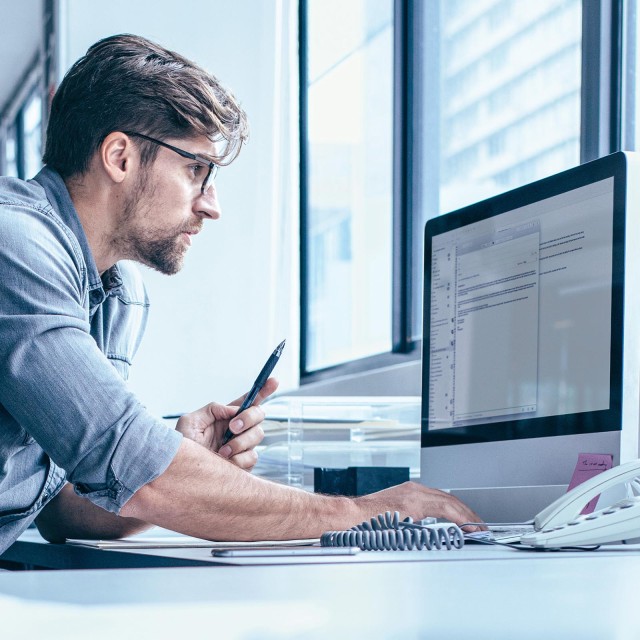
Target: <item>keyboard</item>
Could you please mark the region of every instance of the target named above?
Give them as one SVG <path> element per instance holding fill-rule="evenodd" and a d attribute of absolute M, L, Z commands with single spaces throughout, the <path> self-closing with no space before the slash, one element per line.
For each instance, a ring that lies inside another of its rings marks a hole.
<path fill-rule="evenodd" d="M 519 542 L 520 538 L 524 535 L 535 532 L 534 524 L 523 524 L 521 525 L 492 525 L 488 526 L 488 530 L 466 534 L 464 539 L 471 540 L 488 540 L 503 543 Z"/>

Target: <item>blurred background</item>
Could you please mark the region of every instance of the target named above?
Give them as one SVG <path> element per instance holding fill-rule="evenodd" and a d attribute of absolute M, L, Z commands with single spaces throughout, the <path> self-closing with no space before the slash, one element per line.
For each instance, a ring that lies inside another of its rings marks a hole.
<path fill-rule="evenodd" d="M 228 401 L 246 391 L 271 350 L 285 337 L 288 345 L 277 370 L 283 393 L 420 395 L 420 377 L 423 226 L 429 218 L 622 148 L 637 148 L 636 115 L 637 13 L 635 0 L 324 0 L 158 0 L 154 1 L 0 0 L 0 173 L 30 178 L 39 170 L 49 101 L 66 70 L 97 39 L 124 31 L 145 36 L 192 59 L 219 78 L 239 99 L 250 117 L 251 139 L 235 163 L 221 170 L 217 182 L 224 215 L 195 240 L 182 272 L 172 278 L 144 270 L 153 306 L 148 331 L 132 371 L 130 385 L 153 411 L 163 414 L 190 410 L 212 400 Z"/>

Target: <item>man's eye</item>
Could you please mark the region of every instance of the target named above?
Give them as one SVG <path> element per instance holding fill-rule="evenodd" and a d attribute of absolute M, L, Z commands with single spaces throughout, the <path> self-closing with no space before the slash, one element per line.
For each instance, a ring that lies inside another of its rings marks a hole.
<path fill-rule="evenodd" d="M 190 165 L 190 168 L 194 176 L 198 176 L 202 171 L 204 168 L 202 165 L 198 164 L 193 164 L 195 165 Z"/>

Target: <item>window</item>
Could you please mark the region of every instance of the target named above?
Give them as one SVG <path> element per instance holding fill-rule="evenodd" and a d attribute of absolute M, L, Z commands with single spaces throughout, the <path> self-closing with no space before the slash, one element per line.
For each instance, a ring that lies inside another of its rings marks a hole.
<path fill-rule="evenodd" d="M 42 99 L 38 91 L 34 91 L 27 100 L 22 113 L 23 156 L 24 170 L 24 176 L 30 178 L 37 174 L 42 165 L 42 139 L 43 135 L 42 130 Z"/>
<path fill-rule="evenodd" d="M 638 124 L 640 120 L 640 83 L 636 79 L 637 70 L 640 69 L 640 51 L 638 34 L 640 30 L 640 15 L 637 0 L 631 0 L 626 3 L 626 12 L 624 16 L 624 30 L 625 52 L 623 80 L 621 88 L 622 98 L 622 110 L 623 114 L 621 132 L 624 149 L 640 151 L 640 128 Z"/>
<path fill-rule="evenodd" d="M 443 10 L 440 20 L 441 46 L 456 63 L 445 60 L 437 67 L 431 67 L 426 84 L 439 96 L 440 124 L 437 132 L 423 132 L 432 143 L 428 147 L 438 149 L 442 168 L 437 211 L 424 210 L 425 217 L 453 209 L 577 164 L 580 158 L 581 4 L 579 0 L 561 0 L 521 4 L 520 10 L 509 10 L 510 2 L 486 3 L 486 12 L 478 12 L 478 2 L 468 1 L 468 19 L 484 27 L 472 34 L 474 47 L 457 34 L 468 31 L 463 8 L 452 18 Z M 484 115 L 473 123 L 457 123 L 476 104 Z M 464 77 L 463 91 L 456 91 L 456 80 Z M 422 109 L 435 108 L 431 101 L 426 100 Z M 559 146 L 566 150 L 560 159 L 555 151 Z M 503 11 L 503 19 L 495 20 L 495 13 Z M 467 55 L 457 55 L 458 47 Z M 457 136 L 450 136 L 448 131 L 456 131 Z M 520 165 L 521 171 L 510 170 Z"/>
<path fill-rule="evenodd" d="M 393 152 L 393 4 L 391 0 L 309 0 L 304 6 L 309 26 L 304 87 L 306 92 L 306 214 L 305 229 L 306 313 L 305 340 L 306 368 L 314 370 L 389 350 L 391 346 L 391 287 Z"/>
<path fill-rule="evenodd" d="M 307 191 L 301 199 L 303 242 L 302 348 L 301 381 L 357 370 L 358 357 L 363 367 L 420 357 L 423 227 L 429 218 L 541 178 L 619 148 L 618 82 L 621 16 L 625 6 L 627 54 L 625 139 L 640 149 L 640 135 L 636 131 L 635 65 L 639 62 L 633 36 L 640 25 L 635 0 L 540 0 L 530 3 L 519 0 L 399 0 L 387 3 L 376 0 L 348 0 L 338 3 L 309 0 L 301 2 L 301 182 Z M 365 68 L 370 60 L 376 75 L 375 102 L 370 102 Z M 385 43 L 368 37 L 372 24 L 385 31 Z M 365 105 L 368 113 L 353 126 L 341 127 Z M 361 74 L 346 75 L 353 60 L 346 52 L 359 57 Z M 339 108 L 334 104 L 339 78 L 344 80 Z M 373 148 L 367 123 L 375 124 L 377 150 Z M 369 221 L 369 210 L 375 193 L 377 207 Z M 394 157 L 377 153 L 383 143 Z M 398 326 L 405 329 L 406 340 L 398 340 Z M 368 244 L 369 252 L 357 249 L 359 243 Z M 358 226 L 366 210 L 366 227 Z M 352 41 L 340 34 L 348 30 Z"/>
<path fill-rule="evenodd" d="M 17 137 L 16 125 L 15 123 L 10 126 L 7 129 L 5 137 L 5 166 L 4 175 L 12 177 L 18 177 Z"/>
<path fill-rule="evenodd" d="M 38 81 L 27 96 L 14 109 L 15 114 L 7 118 L 7 123 L 4 127 L 3 143 L 4 157 L 0 163 L 4 175 L 28 179 L 34 177 L 42 166 L 43 112 L 42 90 Z"/>

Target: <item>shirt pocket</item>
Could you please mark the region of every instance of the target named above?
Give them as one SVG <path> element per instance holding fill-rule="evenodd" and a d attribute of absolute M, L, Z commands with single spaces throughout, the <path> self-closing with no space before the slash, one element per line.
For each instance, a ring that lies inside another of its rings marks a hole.
<path fill-rule="evenodd" d="M 127 380 L 132 362 L 139 345 L 145 327 L 148 310 L 148 304 L 137 302 L 115 295 L 106 299 L 92 319 L 92 334 L 98 343 L 99 347 L 107 357 L 123 379 Z"/>

